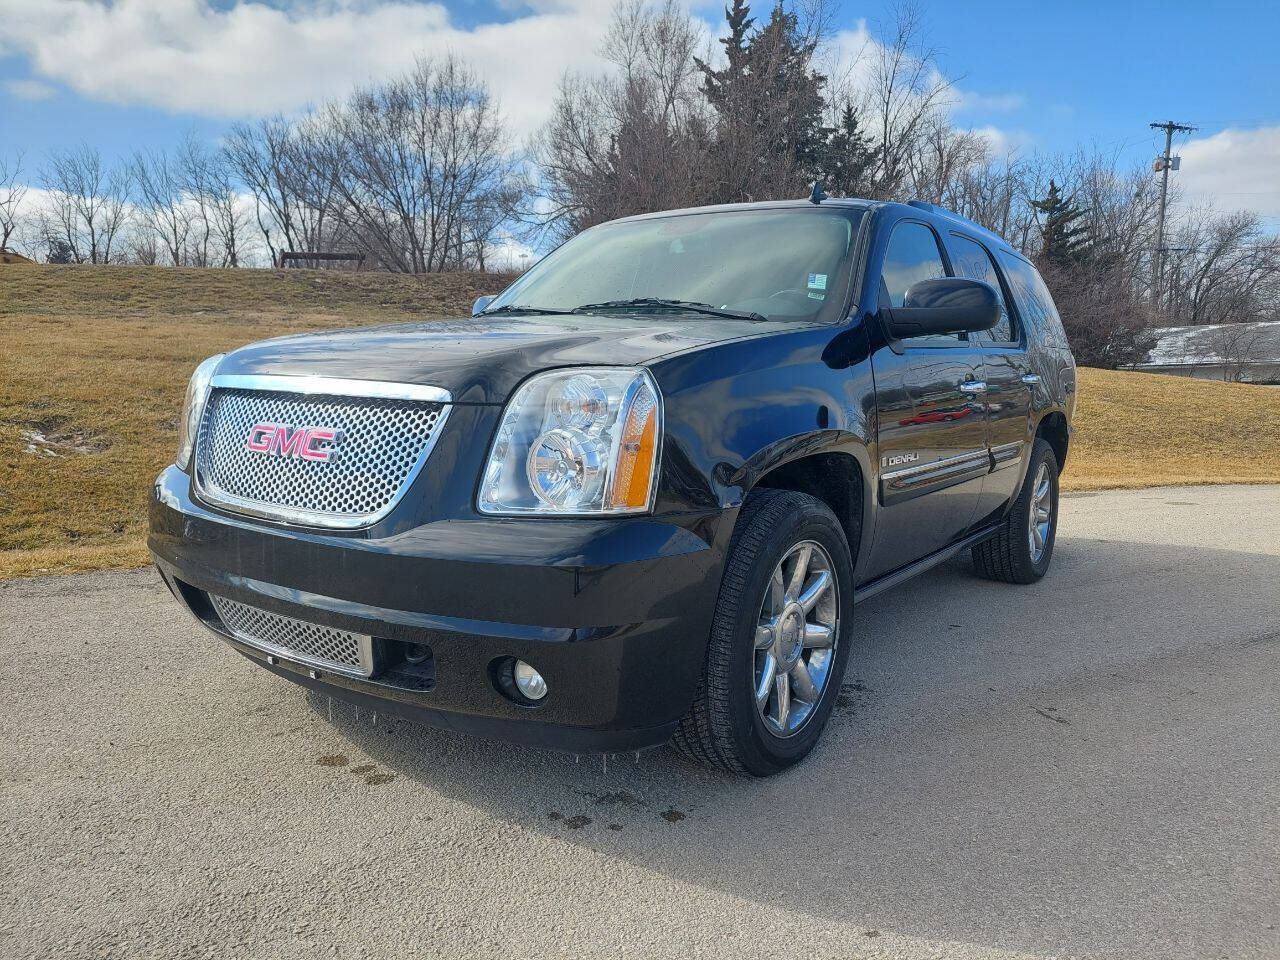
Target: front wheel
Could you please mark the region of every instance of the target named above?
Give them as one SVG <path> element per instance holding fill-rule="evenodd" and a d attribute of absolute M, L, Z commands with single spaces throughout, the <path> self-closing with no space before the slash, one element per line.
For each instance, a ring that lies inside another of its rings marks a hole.
<path fill-rule="evenodd" d="M 995 536 L 973 547 L 972 556 L 977 573 L 987 578 L 1011 583 L 1028 584 L 1040 580 L 1049 568 L 1056 538 L 1059 494 L 1057 458 L 1050 444 L 1038 436 L 1035 441 L 1024 483 L 1003 525 Z"/>
<path fill-rule="evenodd" d="M 739 773 L 767 777 L 799 761 L 813 748 L 828 720 L 848 657 L 852 602 L 852 563 L 844 532 L 830 508 L 812 496 L 788 491 L 759 490 L 745 501 L 731 541 L 702 677 L 694 703 L 673 738 L 674 745 L 688 756 Z"/>

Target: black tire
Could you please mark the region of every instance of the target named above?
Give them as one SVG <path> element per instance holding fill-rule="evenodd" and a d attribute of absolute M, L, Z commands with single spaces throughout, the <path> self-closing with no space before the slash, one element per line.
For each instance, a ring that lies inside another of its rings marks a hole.
<path fill-rule="evenodd" d="M 1058 463 L 1052 447 L 1042 438 L 1036 437 L 1024 482 L 1001 529 L 996 535 L 972 548 L 973 563 L 979 575 L 994 580 L 1018 584 L 1030 584 L 1038 581 L 1046 574 L 1051 562 L 1056 536 L 1059 496 Z M 1042 465 L 1048 473 L 1050 509 L 1049 525 L 1043 548 L 1038 558 L 1034 555 L 1030 531 L 1030 517 L 1037 478 L 1041 475 Z"/>
<path fill-rule="evenodd" d="M 703 674 L 692 706 L 673 737 L 673 745 L 690 758 L 741 774 L 762 777 L 778 773 L 803 759 L 817 742 L 834 706 L 849 653 L 852 616 L 853 574 L 849 546 L 837 518 L 823 502 L 811 496 L 789 491 L 762 489 L 752 493 L 742 506 L 731 541 L 712 625 Z M 823 547 L 830 559 L 836 588 L 837 621 L 835 649 L 818 699 L 799 729 L 784 738 L 767 728 L 751 693 L 755 667 L 755 634 L 763 599 L 776 566 L 795 546 L 809 539 Z"/>

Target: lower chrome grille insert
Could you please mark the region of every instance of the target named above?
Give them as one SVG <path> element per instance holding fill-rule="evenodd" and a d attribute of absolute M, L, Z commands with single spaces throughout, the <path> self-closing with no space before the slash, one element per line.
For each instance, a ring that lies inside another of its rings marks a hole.
<path fill-rule="evenodd" d="M 255 647 L 291 660 L 350 675 L 367 677 L 373 673 L 373 653 L 371 637 L 277 614 L 213 594 L 208 594 L 212 606 L 227 631 L 236 638 Z"/>

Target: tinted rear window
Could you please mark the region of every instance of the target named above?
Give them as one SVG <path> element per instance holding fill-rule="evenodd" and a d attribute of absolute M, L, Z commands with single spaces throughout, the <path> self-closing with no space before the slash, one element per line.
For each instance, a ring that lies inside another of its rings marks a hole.
<path fill-rule="evenodd" d="M 1048 289 L 1038 272 L 1029 262 L 1004 251 L 998 251 L 996 255 L 1008 281 L 1016 304 L 1022 317 L 1026 322 L 1040 330 L 1049 344 L 1066 347 L 1068 343 L 1056 306 Z"/>

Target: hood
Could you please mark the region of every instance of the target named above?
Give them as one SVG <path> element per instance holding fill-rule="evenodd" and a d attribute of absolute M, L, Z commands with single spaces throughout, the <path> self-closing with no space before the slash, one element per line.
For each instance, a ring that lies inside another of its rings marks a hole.
<path fill-rule="evenodd" d="M 521 381 L 542 369 L 578 365 L 640 365 L 659 357 L 718 342 L 797 328 L 795 323 L 752 321 L 690 315 L 611 317 L 588 314 L 571 316 L 543 315 L 484 317 L 450 321 L 361 328 L 289 336 L 255 343 L 228 354 L 218 367 L 218 374 L 303 375 L 434 385 L 448 390 L 456 403 L 503 403 Z"/>

